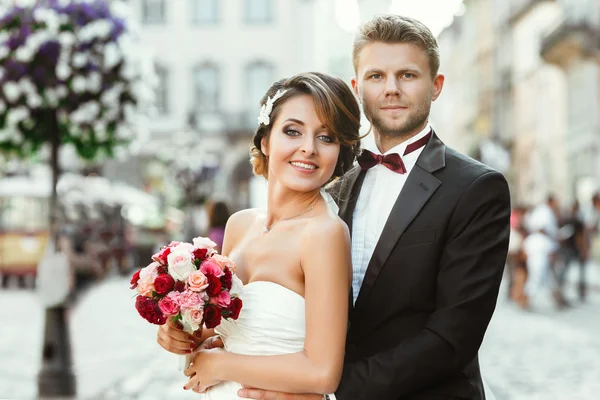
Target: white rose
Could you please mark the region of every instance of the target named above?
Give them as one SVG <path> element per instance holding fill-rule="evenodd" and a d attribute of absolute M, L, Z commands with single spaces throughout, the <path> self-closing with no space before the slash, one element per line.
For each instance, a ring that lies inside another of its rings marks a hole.
<path fill-rule="evenodd" d="M 168 271 L 171 276 L 175 279 L 181 281 L 186 281 L 190 273 L 196 270 L 196 268 L 192 261 L 192 255 L 189 250 L 175 247 L 167 257 L 168 265 Z"/>
<path fill-rule="evenodd" d="M 204 237 L 197 237 L 193 239 L 193 244 L 195 248 L 202 249 L 214 249 L 215 245 L 217 244 L 208 238 Z"/>
<path fill-rule="evenodd" d="M 190 308 L 182 311 L 182 319 L 181 321 L 183 326 L 183 330 L 188 333 L 192 333 L 200 328 L 200 325 L 202 321 L 203 315 L 203 310 L 197 310 Z"/>

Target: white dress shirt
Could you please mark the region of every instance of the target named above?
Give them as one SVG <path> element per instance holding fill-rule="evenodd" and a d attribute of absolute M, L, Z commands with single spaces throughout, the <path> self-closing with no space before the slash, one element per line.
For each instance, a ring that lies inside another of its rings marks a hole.
<path fill-rule="evenodd" d="M 352 230 L 352 256 L 353 276 L 352 283 L 354 304 L 356 302 L 367 268 L 375 248 L 392 209 L 407 179 L 424 147 L 424 146 L 404 156 L 404 151 L 408 145 L 417 141 L 427 135 L 431 129 L 429 123 L 423 130 L 413 137 L 389 150 L 384 155 L 396 153 L 401 156 L 407 172 L 403 174 L 397 173 L 380 164 L 369 169 L 366 173 L 353 215 Z M 381 154 L 374 143 L 365 143 L 365 148 L 376 154 Z"/>

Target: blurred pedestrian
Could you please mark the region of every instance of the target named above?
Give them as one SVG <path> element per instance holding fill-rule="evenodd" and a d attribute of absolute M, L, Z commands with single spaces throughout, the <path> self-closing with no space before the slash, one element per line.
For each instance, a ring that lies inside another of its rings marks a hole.
<path fill-rule="evenodd" d="M 586 287 L 585 270 L 587 262 L 589 250 L 589 242 L 584 221 L 580 211 L 579 203 L 575 201 L 567 218 L 562 221 L 560 231 L 561 235 L 560 250 L 559 250 L 557 267 L 558 275 L 558 283 L 561 290 L 564 285 L 569 268 L 573 263 L 577 263 L 579 270 L 579 281 L 577 286 L 578 296 L 581 301 L 584 301 L 586 296 Z"/>
<path fill-rule="evenodd" d="M 525 207 L 515 207 L 511 216 L 511 223 L 509 245 L 507 260 L 507 265 L 509 284 L 509 290 L 508 295 L 510 299 L 524 309 L 528 308 L 528 297 L 525 291 L 525 287 L 527 276 L 526 258 L 524 253 L 523 244 L 527 234 L 523 222 L 524 216 L 527 210 Z"/>
<path fill-rule="evenodd" d="M 223 241 L 225 230 L 225 226 L 230 216 L 229 208 L 225 202 L 221 201 L 216 201 L 208 203 L 207 210 L 209 225 L 207 235 L 211 240 L 217 244 L 216 249 L 220 252 L 222 248 Z"/>
<path fill-rule="evenodd" d="M 559 289 L 554 271 L 554 266 L 559 246 L 556 239 L 558 232 L 558 224 L 552 207 L 552 203 L 549 201 L 534 208 L 527 217 L 526 224 L 529 233 L 523 243 L 523 249 L 526 257 L 527 275 L 527 281 L 525 287 L 526 293 L 530 301 L 537 297 L 544 291 L 549 291 L 556 302 L 557 307 L 561 308 L 566 305 Z"/>

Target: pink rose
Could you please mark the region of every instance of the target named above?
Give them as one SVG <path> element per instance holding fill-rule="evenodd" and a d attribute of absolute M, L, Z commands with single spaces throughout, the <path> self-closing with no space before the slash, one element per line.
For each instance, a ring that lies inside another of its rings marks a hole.
<path fill-rule="evenodd" d="M 158 305 L 163 314 L 170 316 L 173 316 L 178 314 L 180 309 L 177 303 L 172 299 L 168 296 L 166 296 L 158 302 Z"/>
<path fill-rule="evenodd" d="M 210 298 L 210 302 L 211 304 L 215 304 L 223 308 L 227 308 L 230 305 L 231 301 L 231 296 L 229 292 L 225 291 L 221 291 L 214 297 Z"/>
<path fill-rule="evenodd" d="M 154 285 L 152 282 L 148 283 L 149 282 L 141 282 L 141 280 L 136 289 L 140 295 L 151 298 L 152 296 L 152 292 L 155 290 Z"/>
<path fill-rule="evenodd" d="M 235 265 L 231 259 L 225 256 L 218 254 L 212 255 L 212 259 L 218 263 L 222 270 L 225 270 L 225 268 L 229 268 L 232 273 L 235 273 L 236 269 Z"/>
<path fill-rule="evenodd" d="M 166 246 L 169 247 L 174 247 L 180 244 L 182 242 L 176 241 L 172 241 Z"/>
<path fill-rule="evenodd" d="M 185 308 L 196 308 L 203 304 L 201 296 L 197 293 L 189 290 L 180 293 L 179 302 L 180 307 Z"/>
<path fill-rule="evenodd" d="M 206 259 L 201 263 L 200 267 L 200 271 L 206 276 L 210 275 L 215 277 L 220 278 L 224 273 L 219 264 L 211 258 L 207 259 Z"/>
<path fill-rule="evenodd" d="M 187 280 L 188 288 L 193 291 L 199 292 L 205 290 L 208 286 L 208 281 L 206 276 L 200 271 L 195 271 L 190 273 Z"/>

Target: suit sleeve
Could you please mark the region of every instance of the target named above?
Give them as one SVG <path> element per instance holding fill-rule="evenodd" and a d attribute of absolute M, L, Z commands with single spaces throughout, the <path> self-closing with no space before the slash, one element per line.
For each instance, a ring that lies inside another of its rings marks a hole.
<path fill-rule="evenodd" d="M 384 398 L 398 398 L 427 388 L 450 377 L 460 371 L 475 358 L 494 310 L 507 254 L 509 234 L 510 198 L 508 186 L 503 176 L 491 170 L 476 178 L 460 198 L 452 215 L 446 232 L 437 279 L 436 307 L 423 330 L 417 334 L 399 343 L 396 347 L 355 362 L 345 364 L 342 380 L 336 394 L 337 400 L 350 400 Z"/>

